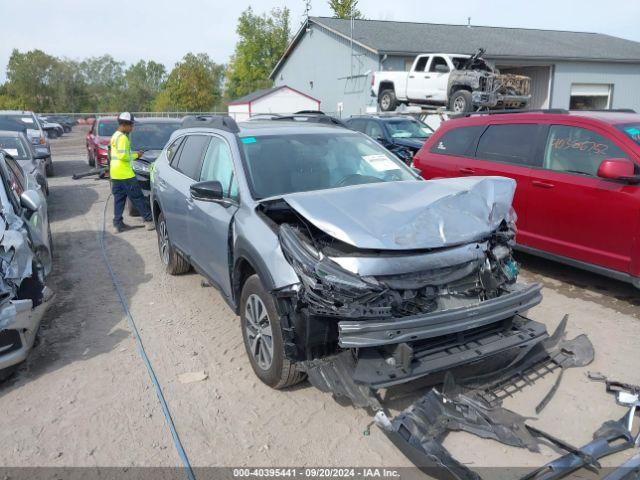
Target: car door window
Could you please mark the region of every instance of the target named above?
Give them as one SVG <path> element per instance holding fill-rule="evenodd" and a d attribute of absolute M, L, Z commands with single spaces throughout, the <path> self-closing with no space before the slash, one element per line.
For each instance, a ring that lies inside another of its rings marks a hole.
<path fill-rule="evenodd" d="M 362 120 L 353 120 L 349 121 L 348 126 L 352 129 L 360 132 L 365 133 L 365 126 L 366 122 Z"/>
<path fill-rule="evenodd" d="M 479 141 L 476 153 L 476 158 L 501 162 L 525 166 L 540 166 L 540 163 L 535 153 L 540 130 L 541 126 L 533 124 L 514 124 L 510 125 L 490 125 L 482 135 Z"/>
<path fill-rule="evenodd" d="M 365 133 L 372 138 L 376 140 L 384 140 L 384 135 L 381 126 L 377 122 L 369 121 L 366 126 Z"/>
<path fill-rule="evenodd" d="M 170 164 L 175 167 L 174 163 L 174 159 L 177 158 L 177 153 L 185 137 L 180 137 L 170 144 L 170 145 L 167 149 L 167 159 Z M 176 162 L 177 164 L 177 159 Z"/>
<path fill-rule="evenodd" d="M 472 126 L 468 127 L 455 128 L 444 133 L 439 140 L 434 143 L 430 150 L 431 153 L 450 155 L 465 156 L 472 155 L 476 140 L 484 128 L 484 126 Z"/>
<path fill-rule="evenodd" d="M 436 69 L 438 65 L 446 67 L 446 71 L 450 71 L 448 65 L 446 61 L 443 57 L 438 56 L 434 56 L 432 60 L 429 68 L 429 72 L 434 72 L 438 71 Z"/>
<path fill-rule="evenodd" d="M 626 154 L 612 142 L 601 135 L 588 129 L 570 126 L 552 125 L 549 130 L 544 159 L 544 168 L 560 172 L 573 173 L 592 176 L 597 176 L 598 168 L 603 160 L 614 158 L 629 158 Z"/>
<path fill-rule="evenodd" d="M 202 181 L 219 181 L 223 188 L 223 197 L 237 200 L 238 196 L 238 190 L 235 178 L 231 151 L 227 143 L 223 140 L 216 137 L 212 137 L 205 153 L 199 180 Z"/>
<path fill-rule="evenodd" d="M 424 72 L 426 69 L 427 63 L 430 57 L 426 56 L 425 57 L 421 57 L 416 64 L 414 71 L 419 72 Z"/>
<path fill-rule="evenodd" d="M 201 169 L 202 157 L 204 149 L 209 140 L 209 137 L 205 135 L 188 135 L 184 141 L 184 145 L 181 148 L 180 154 L 175 169 L 192 179 L 197 180 Z"/>
<path fill-rule="evenodd" d="M 5 161 L 8 168 L 9 178 L 8 177 L 9 183 L 11 188 L 18 198 L 21 196 L 24 191 L 25 187 L 25 179 L 22 170 L 15 160 L 11 158 L 5 157 Z"/>

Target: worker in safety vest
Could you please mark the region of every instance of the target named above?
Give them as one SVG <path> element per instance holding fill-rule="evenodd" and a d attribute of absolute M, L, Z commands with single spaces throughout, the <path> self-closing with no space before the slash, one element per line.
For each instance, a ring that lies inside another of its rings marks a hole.
<path fill-rule="evenodd" d="M 134 118 L 130 112 L 123 112 L 118 117 L 118 128 L 111 138 L 110 143 L 110 160 L 109 171 L 114 199 L 114 216 L 113 223 L 115 230 L 119 233 L 132 228 L 123 222 L 123 215 L 127 197 L 145 221 L 146 230 L 155 230 L 148 200 L 144 196 L 132 167 L 132 161 L 139 157 L 137 153 L 132 154 L 129 137 L 129 133 L 133 130 Z"/>

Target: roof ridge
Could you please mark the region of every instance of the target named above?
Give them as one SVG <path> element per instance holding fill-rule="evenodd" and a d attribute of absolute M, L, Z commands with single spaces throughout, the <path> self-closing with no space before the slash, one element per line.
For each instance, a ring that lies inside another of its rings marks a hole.
<path fill-rule="evenodd" d="M 486 28 L 493 29 L 516 30 L 521 30 L 549 32 L 573 33 L 595 35 L 604 35 L 614 38 L 623 39 L 623 38 L 604 33 L 583 31 L 536 28 L 524 27 L 508 27 L 485 25 L 471 25 L 471 26 L 464 24 L 440 23 L 424 22 L 397 20 L 365 19 L 359 18 L 354 21 L 369 22 L 394 23 L 443 26 L 472 28 Z M 311 16 L 310 19 L 324 19 L 331 20 L 350 21 L 349 19 L 345 19 L 333 17 L 321 16 Z"/>

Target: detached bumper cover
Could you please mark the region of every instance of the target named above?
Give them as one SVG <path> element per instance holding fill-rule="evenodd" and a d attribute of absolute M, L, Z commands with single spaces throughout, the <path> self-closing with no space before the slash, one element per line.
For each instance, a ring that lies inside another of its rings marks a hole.
<path fill-rule="evenodd" d="M 375 320 L 342 321 L 338 323 L 339 335 L 339 345 L 344 348 L 356 348 L 382 346 L 432 338 L 473 329 L 501 321 L 522 313 L 540 303 L 542 299 L 540 284 L 525 285 L 516 284 L 512 292 L 493 299 L 484 301 L 472 307 L 463 307 L 426 314 L 380 321 Z"/>

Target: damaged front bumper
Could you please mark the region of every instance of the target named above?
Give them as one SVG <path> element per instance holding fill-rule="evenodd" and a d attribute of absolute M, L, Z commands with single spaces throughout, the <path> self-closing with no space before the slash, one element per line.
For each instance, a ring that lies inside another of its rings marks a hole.
<path fill-rule="evenodd" d="M 500 107 L 510 107 L 517 108 L 526 105 L 530 99 L 530 95 L 508 95 L 490 92 L 474 91 L 472 94 L 472 102 L 474 106 L 491 108 Z"/>
<path fill-rule="evenodd" d="M 522 313 L 540 303 L 542 299 L 540 284 L 529 285 L 514 284 L 511 292 L 496 298 L 484 301 L 472 307 L 468 306 L 401 318 L 394 318 L 382 320 L 365 320 L 355 321 L 343 320 L 338 323 L 339 335 L 339 345 L 344 348 L 355 348 L 379 346 L 419 340 L 447 335 L 452 333 L 463 332 L 506 319 Z"/>
<path fill-rule="evenodd" d="M 0 370 L 13 366 L 25 360 L 35 341 L 41 320 L 49 302 L 53 297 L 52 291 L 45 286 L 42 302 L 34 309 L 32 300 L 26 299 L 9 301 L 0 308 Z"/>

